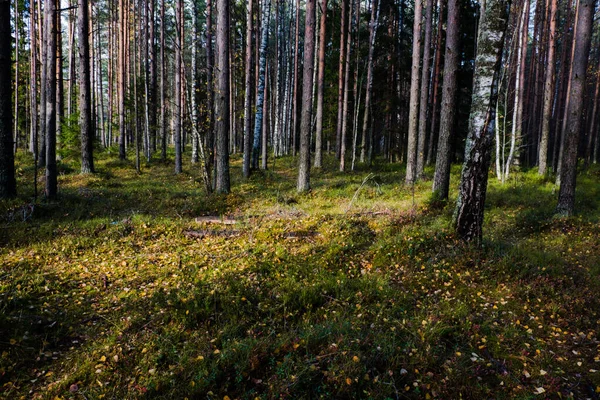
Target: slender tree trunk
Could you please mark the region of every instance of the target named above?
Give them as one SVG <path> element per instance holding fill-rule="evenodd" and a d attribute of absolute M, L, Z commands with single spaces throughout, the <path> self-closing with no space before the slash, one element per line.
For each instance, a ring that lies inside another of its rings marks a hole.
<path fill-rule="evenodd" d="M 45 30 L 47 38 L 46 47 L 46 79 L 45 83 L 46 101 L 46 121 L 45 125 L 46 133 L 46 180 L 45 191 L 47 199 L 55 199 L 57 195 L 57 179 L 58 175 L 56 157 L 56 126 L 57 122 L 56 103 L 56 54 L 57 50 L 56 15 L 57 5 L 56 0 L 48 0 L 45 4 Z"/>
<path fill-rule="evenodd" d="M 118 74 L 119 86 L 118 95 L 119 106 L 118 104 L 119 120 L 119 158 L 122 160 L 126 159 L 126 137 L 125 114 L 125 103 L 126 81 L 126 66 L 125 62 L 126 56 L 126 45 L 125 47 L 127 25 L 126 22 L 126 0 L 119 0 L 119 19 L 120 23 L 119 36 Z"/>
<path fill-rule="evenodd" d="M 316 27 L 315 6 L 316 0 L 306 0 L 305 42 L 304 47 L 303 78 L 302 107 L 300 138 L 300 147 L 299 168 L 297 188 L 297 192 L 305 192 L 310 190 L 310 146 L 313 99 L 312 93 L 313 89 L 313 82 L 315 47 L 315 25 Z"/>
<path fill-rule="evenodd" d="M 166 90 L 166 62 L 165 47 L 166 43 L 165 38 L 166 23 L 165 18 L 165 0 L 161 0 L 161 4 L 160 17 L 161 21 L 160 44 L 160 106 L 161 110 L 160 123 L 161 149 L 161 158 L 164 162 L 167 158 L 167 113 Z"/>
<path fill-rule="evenodd" d="M 35 1 L 30 1 L 30 70 L 30 134 L 29 151 L 35 155 L 35 145 L 34 141 L 37 141 L 38 131 L 38 97 L 37 93 L 38 89 L 37 81 L 38 77 L 37 62 L 37 50 L 38 46 L 36 38 L 37 33 L 36 24 Z"/>
<path fill-rule="evenodd" d="M 244 147 L 243 170 L 243 176 L 249 179 L 252 151 L 252 141 L 253 137 L 252 128 L 252 102 L 254 90 L 254 70 L 253 33 L 254 31 L 253 16 L 254 0 L 248 0 L 247 5 L 246 47 L 245 92 L 244 115 Z"/>
<path fill-rule="evenodd" d="M 367 75 L 364 116 L 362 130 L 362 139 L 360 157 L 360 162 L 367 162 L 370 164 L 372 160 L 368 156 L 368 148 L 370 147 L 373 140 L 373 136 L 372 127 L 370 119 L 372 114 L 371 105 L 373 89 L 373 77 L 374 51 L 380 11 L 379 0 L 373 0 L 372 4 L 369 43 L 369 49 L 367 65 Z"/>
<path fill-rule="evenodd" d="M 345 79 L 346 51 L 347 53 L 346 44 L 346 39 L 348 27 L 347 22 L 348 0 L 342 0 L 341 5 L 341 17 L 340 40 L 340 52 L 338 78 L 338 109 L 336 131 L 336 156 L 339 160 L 341 152 L 341 143 L 343 119 L 344 93 L 345 93 Z"/>
<path fill-rule="evenodd" d="M 321 18 L 320 22 L 319 41 L 318 64 L 317 91 L 316 131 L 315 142 L 315 168 L 322 168 L 323 129 L 324 90 L 325 72 L 325 59 L 327 43 L 326 42 L 327 12 L 327 0 L 320 0 Z"/>
<path fill-rule="evenodd" d="M 16 184 L 13 145 L 11 100 L 12 98 L 11 77 L 11 57 L 12 47 L 11 45 L 10 0 L 1 0 L 0 3 L 0 198 L 8 198 L 16 196 Z"/>
<path fill-rule="evenodd" d="M 63 63 L 62 40 L 62 22 L 60 8 L 60 1 L 56 6 L 57 10 L 55 15 L 56 21 L 56 75 L 56 114 L 57 112 L 56 121 L 56 134 L 57 142 L 60 142 L 62 135 L 62 122 L 64 118 L 64 103 L 63 99 L 64 89 Z"/>
<path fill-rule="evenodd" d="M 94 173 L 93 146 L 94 134 L 92 130 L 91 112 L 90 81 L 89 46 L 89 33 L 88 29 L 89 25 L 88 4 L 88 0 L 79 0 L 77 14 L 77 31 L 79 50 L 79 123 L 81 135 L 81 174 Z"/>
<path fill-rule="evenodd" d="M 420 101 L 418 134 L 417 151 L 417 162 L 416 166 L 415 179 L 422 179 L 424 171 L 425 161 L 426 153 L 425 155 L 428 121 L 428 106 L 430 82 L 431 60 L 432 29 L 433 9 L 434 5 L 433 0 L 426 0 L 425 21 L 425 30 L 422 73 L 421 78 Z"/>
<path fill-rule="evenodd" d="M 39 42 L 41 52 L 40 57 L 41 63 L 40 114 L 39 122 L 40 124 L 39 134 L 40 133 L 38 149 L 38 165 L 40 168 L 44 168 L 46 164 L 46 105 L 47 93 L 45 89 L 47 77 L 47 47 L 48 39 L 46 34 L 45 17 L 42 10 L 42 0 L 37 0 L 38 29 L 38 44 Z"/>
<path fill-rule="evenodd" d="M 215 148 L 216 164 L 216 184 L 215 189 L 217 193 L 229 193 L 230 189 L 229 162 L 229 151 L 230 111 L 229 103 L 230 95 L 229 77 L 230 75 L 229 52 L 229 0 L 217 0 L 217 32 L 216 36 L 217 44 L 217 71 L 216 78 L 217 88 L 215 106 L 215 113 L 217 117 L 215 122 L 216 128 L 216 144 Z"/>
<path fill-rule="evenodd" d="M 440 128 L 436 161 L 436 166 L 433 184 L 433 192 L 437 194 L 437 198 L 441 200 L 447 200 L 449 193 L 451 158 L 451 144 L 454 131 L 456 110 L 457 74 L 460 59 L 459 24 L 460 7 L 457 0 L 448 0 L 448 9 L 447 26 L 444 67 L 444 78 L 442 92 L 440 123 Z"/>
<path fill-rule="evenodd" d="M 174 75 L 175 79 L 174 84 L 174 108 L 173 117 L 175 153 L 175 174 L 180 174 L 182 171 L 182 127 L 181 112 L 182 104 L 181 100 L 182 62 L 183 19 L 183 0 L 176 0 L 176 30 Z"/>
<path fill-rule="evenodd" d="M 585 91 L 587 69 L 591 43 L 591 36 L 595 4 L 595 0 L 579 0 L 578 5 L 574 47 L 567 114 L 566 130 L 564 131 L 565 141 L 564 157 L 561 172 L 561 184 L 556 212 L 560 215 L 570 216 L 574 214 L 575 202 L 575 194 L 579 135 L 582 122 L 582 114 Z"/>
<path fill-rule="evenodd" d="M 558 0 L 547 0 L 550 4 L 550 27 L 548 49 L 548 56 L 546 64 L 548 66 L 544 88 L 544 101 L 542 119 L 542 128 L 540 144 L 538 174 L 540 175 L 546 175 L 548 171 L 548 158 L 550 131 L 550 124 L 552 117 L 552 108 L 554 103 L 555 81 L 556 38 L 557 16 Z"/>
<path fill-rule="evenodd" d="M 584 158 L 586 169 L 592 161 L 593 146 L 595 136 L 597 136 L 597 119 L 598 109 L 600 101 L 600 72 L 597 65 L 595 73 L 596 75 L 595 91 L 594 96 L 593 106 L 590 119 L 588 135 L 587 140 L 587 144 L 585 150 L 585 156 Z"/>
<path fill-rule="evenodd" d="M 408 135 L 407 156 L 406 177 L 405 181 L 407 185 L 413 185 L 417 176 L 417 167 L 416 163 L 417 159 L 418 134 L 419 114 L 419 92 L 421 80 L 420 71 L 420 63 L 421 59 L 420 55 L 421 43 L 422 9 L 424 0 L 415 0 L 415 8 L 413 32 L 413 47 L 412 56 L 411 79 L 409 114 L 409 126 Z"/>
<path fill-rule="evenodd" d="M 518 41 L 517 50 L 517 67 L 515 87 L 515 97 L 513 111 L 511 139 L 511 144 L 509 154 L 504 167 L 504 172 L 502 182 L 505 182 L 509 176 L 511 166 L 515 157 L 515 153 L 519 151 L 517 148 L 522 141 L 523 128 L 523 116 L 525 101 L 524 97 L 525 87 L 525 77 L 526 59 L 529 25 L 529 0 L 524 0 L 519 33 L 517 37 Z M 516 157 L 518 160 L 518 153 Z"/>
<path fill-rule="evenodd" d="M 431 112 L 431 124 L 426 161 L 426 165 L 431 165 L 434 157 L 435 145 L 438 140 L 438 124 L 440 115 L 438 111 L 440 102 L 439 96 L 441 59 L 443 35 L 443 20 L 444 0 L 438 0 L 438 17 L 437 36 L 435 54 L 434 70 L 433 75 L 433 90 Z"/>
<path fill-rule="evenodd" d="M 14 4 L 15 38 L 15 62 L 14 67 L 15 71 L 14 88 L 14 127 L 14 141 L 13 139 L 14 154 L 17 153 L 19 137 L 19 131 L 18 127 L 19 113 L 19 51 L 20 53 L 19 46 L 20 42 L 19 37 L 19 26 L 18 22 L 20 18 L 19 13 L 18 0 L 14 0 Z"/>
<path fill-rule="evenodd" d="M 345 169 L 346 146 L 348 131 L 349 106 L 350 104 L 350 76 L 351 54 L 353 26 L 352 22 L 355 11 L 354 0 L 350 0 L 351 4 L 348 14 L 348 26 L 346 38 L 345 53 L 345 61 L 343 91 L 342 113 L 339 158 L 340 162 L 339 169 L 342 173 Z"/>
<path fill-rule="evenodd" d="M 207 103 L 208 117 L 207 137 L 208 159 L 209 170 L 211 170 L 215 162 L 215 136 L 214 131 L 215 127 L 214 80 L 214 62 L 213 39 L 213 25 L 212 20 L 214 0 L 206 0 L 206 38 L 207 42 L 206 55 L 207 81 Z"/>
<path fill-rule="evenodd" d="M 504 0 L 488 0 L 481 9 L 478 33 L 477 49 L 471 111 L 467 141 L 455 216 L 455 225 L 458 236 L 467 241 L 475 240 L 480 241 L 482 237 L 482 229 L 488 178 L 494 134 L 494 128 L 496 104 L 498 93 L 499 74 L 501 67 L 505 32 L 508 19 L 508 2 Z"/>
<path fill-rule="evenodd" d="M 252 156 L 252 169 L 258 169 L 259 154 L 263 125 L 263 119 L 265 99 L 265 95 L 266 61 L 268 40 L 270 12 L 270 0 L 265 0 L 262 11 L 262 23 L 261 41 L 259 49 L 259 63 L 257 92 L 256 109 L 254 127 L 254 132 Z"/>

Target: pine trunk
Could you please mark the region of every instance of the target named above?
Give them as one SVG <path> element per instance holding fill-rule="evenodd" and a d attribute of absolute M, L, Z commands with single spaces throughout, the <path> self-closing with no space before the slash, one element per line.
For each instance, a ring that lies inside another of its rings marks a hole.
<path fill-rule="evenodd" d="M 11 42 L 10 1 L 4 0 L 0 2 L 0 198 L 8 198 L 16 196 L 16 188 L 15 171 L 13 147 L 11 101 L 12 97 L 11 80 L 11 59 L 12 47 Z"/>
<path fill-rule="evenodd" d="M 570 83 L 569 98 L 566 116 L 566 129 L 564 133 L 565 140 L 564 145 L 564 156 L 562 164 L 560 180 L 561 184 L 556 212 L 560 215 L 569 216 L 573 215 L 575 206 L 575 192 L 576 184 L 578 147 L 580 130 L 582 124 L 583 110 L 588 62 L 591 44 L 591 36 L 595 4 L 595 0 L 579 0 L 578 5 L 577 16 Z"/>
<path fill-rule="evenodd" d="M 218 193 L 229 193 L 230 189 L 229 162 L 229 146 L 230 120 L 230 75 L 229 52 L 229 0 L 217 0 L 217 27 L 216 40 L 217 44 L 216 83 L 217 88 L 215 102 L 215 113 L 217 117 L 215 122 L 216 130 L 216 144 L 215 148 L 216 168 L 216 180 L 215 191 Z"/>
<path fill-rule="evenodd" d="M 304 47 L 303 78 L 302 103 L 301 115 L 300 138 L 299 168 L 297 188 L 297 192 L 305 192 L 310 190 L 310 147 L 313 98 L 312 94 L 313 90 L 314 57 L 315 55 L 315 4 L 316 0 L 306 0 L 305 42 Z"/>
<path fill-rule="evenodd" d="M 454 131 L 456 110 L 457 76 L 460 54 L 459 21 L 460 7 L 457 0 L 448 0 L 448 14 L 445 58 L 444 63 L 443 82 L 441 106 L 440 125 L 436 162 L 436 166 L 433 184 L 433 191 L 439 200 L 447 200 L 449 193 L 452 139 Z"/>
<path fill-rule="evenodd" d="M 79 0 L 77 14 L 77 31 L 79 50 L 79 115 L 79 122 L 81 138 L 81 174 L 94 173 L 93 146 L 94 134 L 92 130 L 91 112 L 90 81 L 89 46 L 89 33 L 88 29 L 89 25 L 88 4 L 88 0 Z"/>
<path fill-rule="evenodd" d="M 320 0 L 321 18 L 320 22 L 319 39 L 318 66 L 317 89 L 317 101 L 316 122 L 315 145 L 315 168 L 322 168 L 323 128 L 324 89 L 325 73 L 325 59 L 327 43 L 326 42 L 327 10 L 327 0 Z"/>
<path fill-rule="evenodd" d="M 423 0 L 415 0 L 415 8 L 413 32 L 413 41 L 410 94 L 409 111 L 409 122 L 408 135 L 407 154 L 406 177 L 405 181 L 407 185 L 412 185 L 415 181 L 417 172 L 416 167 L 417 156 L 419 113 L 419 93 L 421 78 L 420 74 L 421 48 L 421 32 Z"/>

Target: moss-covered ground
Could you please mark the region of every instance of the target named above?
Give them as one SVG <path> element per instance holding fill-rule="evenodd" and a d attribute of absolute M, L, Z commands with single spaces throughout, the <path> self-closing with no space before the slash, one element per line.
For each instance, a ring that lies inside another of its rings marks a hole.
<path fill-rule="evenodd" d="M 249 181 L 242 181 L 239 156 L 232 159 L 233 193 L 224 197 L 204 193 L 197 168 L 186 162 L 183 175 L 174 176 L 172 164 L 155 161 L 136 173 L 133 162 L 117 162 L 114 154 L 100 154 L 95 175 L 80 176 L 72 166 L 61 165 L 59 200 L 31 205 L 33 168 L 23 153 L 18 156 L 19 199 L 0 202 L 0 398 L 11 399 L 385 399 L 428 398 L 453 399 L 598 398 L 600 390 L 600 238 L 600 171 L 596 166 L 579 174 L 577 216 L 565 220 L 553 217 L 557 193 L 553 182 L 536 177 L 535 171 L 517 173 L 503 186 L 491 176 L 482 247 L 463 244 L 452 232 L 453 198 L 447 206 L 431 206 L 428 180 L 413 189 L 404 186 L 401 165 L 380 164 L 351 173 L 336 173 L 332 158 L 323 172 L 313 172 L 311 194 L 295 194 L 295 159 L 278 159 L 270 172 L 256 172 Z M 199 215 L 233 218 L 235 225 L 198 223 Z M 455 198 L 460 166 L 453 167 L 452 194 Z"/>

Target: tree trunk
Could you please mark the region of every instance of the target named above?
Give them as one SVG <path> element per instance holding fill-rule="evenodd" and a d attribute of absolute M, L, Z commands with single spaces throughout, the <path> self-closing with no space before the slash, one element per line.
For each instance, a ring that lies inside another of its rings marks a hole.
<path fill-rule="evenodd" d="M 250 175 L 250 168 L 252 152 L 251 153 L 253 135 L 252 134 L 252 102 L 254 90 L 254 66 L 253 37 L 254 27 L 253 14 L 254 0 L 247 1 L 246 36 L 246 51 L 245 86 L 244 121 L 244 145 L 243 168 L 243 176 L 248 179 Z"/>
<path fill-rule="evenodd" d="M 46 74 L 45 88 L 46 96 L 46 102 L 45 106 L 46 112 L 45 134 L 46 142 L 46 180 L 45 191 L 47 199 L 55 199 L 57 195 L 57 179 L 58 175 L 56 157 L 56 126 L 57 122 L 56 117 L 56 53 L 57 48 L 56 19 L 56 11 L 57 7 L 56 0 L 48 0 L 45 4 L 45 30 L 47 39 L 46 46 L 46 58 L 45 62 Z"/>
<path fill-rule="evenodd" d="M 230 118 L 230 109 L 229 105 L 230 95 L 229 77 L 230 73 L 229 56 L 229 0 L 217 0 L 217 32 L 216 36 L 217 46 L 217 51 L 216 78 L 217 88 L 215 106 L 215 113 L 217 117 L 215 122 L 216 128 L 216 144 L 215 148 L 216 168 L 216 184 L 215 189 L 217 193 L 229 193 L 230 189 L 229 162 L 229 144 Z"/>
<path fill-rule="evenodd" d="M 348 28 L 347 23 L 348 0 L 342 0 L 341 7 L 341 17 L 340 40 L 340 56 L 339 61 L 338 84 L 338 109 L 336 135 L 336 157 L 340 159 L 343 116 L 343 111 L 345 87 L 345 82 L 346 48 L 346 37 Z"/>
<path fill-rule="evenodd" d="M 415 179 L 421 180 L 424 172 L 425 161 L 426 153 L 425 155 L 428 121 L 428 108 L 430 80 L 430 73 L 431 69 L 430 54 L 432 37 L 433 0 L 426 0 L 425 32 L 424 43 L 420 96 L 419 123 L 418 132 L 417 155 L 417 161 Z"/>
<path fill-rule="evenodd" d="M 362 129 L 362 139 L 360 157 L 360 162 L 367 162 L 370 164 L 372 160 L 368 156 L 368 149 L 371 145 L 373 138 L 372 126 L 370 121 L 372 112 L 371 107 L 373 88 L 373 68 L 374 60 L 373 60 L 376 37 L 379 19 L 380 6 L 378 0 L 374 0 L 372 4 L 369 43 L 369 49 L 367 65 L 367 76 L 365 102 L 364 119 Z"/>
<path fill-rule="evenodd" d="M 0 1 L 0 198 L 8 198 L 16 196 L 16 186 L 13 144 L 11 98 L 12 100 L 11 75 L 11 55 L 12 51 L 11 40 L 11 30 L 10 1 L 6 0 Z"/>
<path fill-rule="evenodd" d="M 341 128 L 340 142 L 339 161 L 340 159 L 339 169 L 342 173 L 345 169 L 346 144 L 347 140 L 350 99 L 349 97 L 350 93 L 350 76 L 351 54 L 353 26 L 352 22 L 355 11 L 355 0 L 350 0 L 351 4 L 348 14 L 348 26 L 346 38 L 345 53 L 345 62 L 343 90 L 342 115 Z"/>
<path fill-rule="evenodd" d="M 298 175 L 297 192 L 305 192 L 310 190 L 310 149 L 312 110 L 312 100 L 315 47 L 315 4 L 316 0 L 306 0 L 305 42 L 304 47 L 303 78 L 302 102 L 301 117 L 299 170 Z"/>
<path fill-rule="evenodd" d="M 540 144 L 539 157 L 538 174 L 543 176 L 547 174 L 548 170 L 548 158 L 550 131 L 550 124 L 552 117 L 552 109 L 554 101 L 555 83 L 556 35 L 558 0 L 548 0 L 550 4 L 550 27 L 548 49 L 548 57 L 546 63 L 548 67 L 544 87 L 544 101 L 542 119 L 542 128 Z"/>
<path fill-rule="evenodd" d="M 579 0 L 578 5 L 571 75 L 570 80 L 569 100 L 567 108 L 566 121 L 564 156 L 561 171 L 561 184 L 556 212 L 560 215 L 569 216 L 574 214 L 578 148 L 580 128 L 582 123 L 582 114 L 586 81 L 586 77 L 591 41 L 591 35 L 595 5 L 595 0 Z"/>
<path fill-rule="evenodd" d="M 325 70 L 325 59 L 327 43 L 326 44 L 327 8 L 327 0 L 320 0 L 321 18 L 320 22 L 319 41 L 318 64 L 317 91 L 316 131 L 315 140 L 315 168 L 322 168 L 323 127 L 323 113 Z"/>
<path fill-rule="evenodd" d="M 79 0 L 77 14 L 77 31 L 79 50 L 79 122 L 81 138 L 81 174 L 94 173 L 93 148 L 94 133 L 92 129 L 91 113 L 90 80 L 89 47 L 89 33 L 88 29 L 89 25 L 88 4 L 88 0 Z"/>
<path fill-rule="evenodd" d="M 183 32 L 183 0 L 176 0 L 176 28 L 174 78 L 174 109 L 173 116 L 175 155 L 175 174 L 180 174 L 182 171 L 182 121 L 181 116 L 182 104 L 181 100 L 182 94 L 181 86 L 182 78 L 182 54 Z"/>
<path fill-rule="evenodd" d="M 37 62 L 37 53 L 38 45 L 36 39 L 37 32 L 36 25 L 35 1 L 30 1 L 30 70 L 30 132 L 29 151 L 35 155 L 35 150 L 38 133 L 38 97 L 37 92 L 38 88 L 37 81 L 38 77 Z"/>
<path fill-rule="evenodd" d="M 254 132 L 252 152 L 252 169 L 258 169 L 259 153 L 263 126 L 265 95 L 266 62 L 268 41 L 270 12 L 270 0 L 265 0 L 262 11 L 261 41 L 259 51 L 258 89 L 256 104 L 256 109 L 254 127 Z"/>
<path fill-rule="evenodd" d="M 207 81 L 207 103 L 208 119 L 207 136 L 208 160 L 209 170 L 211 170 L 215 163 L 215 133 L 214 135 L 215 123 L 214 84 L 214 62 L 213 39 L 213 25 L 212 20 L 214 0 L 206 0 L 206 38 L 207 42 L 206 55 Z"/>
<path fill-rule="evenodd" d="M 479 25 L 471 110 L 464 162 L 455 214 L 455 224 L 457 235 L 466 241 L 480 241 L 482 237 L 482 229 L 492 146 L 494 135 L 494 128 L 496 104 L 498 93 L 499 73 L 501 66 L 505 32 L 508 19 L 508 2 L 504 0 L 488 0 L 481 9 Z"/>
<path fill-rule="evenodd" d="M 443 20 L 444 0 L 438 0 L 438 20 L 436 46 L 432 88 L 433 88 L 431 111 L 431 124 L 426 161 L 426 165 L 431 165 L 434 156 L 435 146 L 438 140 L 438 125 L 440 116 L 438 111 L 440 102 L 439 96 L 441 56 L 442 52 L 443 28 Z"/>
<path fill-rule="evenodd" d="M 433 184 L 433 191 L 439 200 L 447 200 L 449 193 L 451 158 L 451 144 L 454 131 L 456 110 L 457 74 L 459 63 L 460 53 L 459 21 L 460 7 L 457 0 L 448 0 L 448 9 L 445 58 L 444 63 L 443 82 L 441 106 L 440 125 L 436 162 L 436 166 Z"/>
<path fill-rule="evenodd" d="M 511 144 L 509 154 L 506 161 L 502 178 L 503 184 L 509 176 L 512 163 L 522 140 L 523 115 L 525 102 L 524 96 L 525 86 L 525 75 L 526 61 L 529 26 L 529 0 L 524 0 L 519 33 L 517 37 L 518 42 L 517 47 L 517 68 L 515 86 L 515 96 L 513 110 L 511 138 Z M 516 154 L 517 159 L 520 157 Z"/>
<path fill-rule="evenodd" d="M 165 0 L 161 0 L 161 8 L 160 15 L 161 21 L 160 44 L 160 102 L 161 112 L 160 123 L 161 145 L 161 158 L 164 162 L 167 157 L 167 113 L 166 90 L 166 69 L 165 40 L 166 21 L 165 20 Z"/>
<path fill-rule="evenodd" d="M 126 20 L 125 0 L 119 0 L 119 18 L 120 23 L 119 36 L 118 75 L 119 85 L 118 95 L 119 121 L 119 158 L 122 160 L 126 159 L 126 142 L 125 111 L 126 72 L 126 49 L 125 42 L 127 37 L 126 34 L 127 27 Z"/>
<path fill-rule="evenodd" d="M 420 73 L 420 61 L 422 12 L 423 0 L 415 0 L 415 8 L 413 32 L 413 45 L 412 56 L 411 81 L 409 111 L 409 122 L 408 137 L 407 154 L 406 177 L 405 181 L 407 185 L 412 185 L 415 181 L 417 173 L 416 167 L 417 156 L 419 113 L 419 93 L 421 78 Z"/>
<path fill-rule="evenodd" d="M 594 96 L 593 107 L 591 113 L 587 142 L 585 149 L 585 155 L 584 159 L 586 167 L 587 168 L 592 161 L 593 149 L 594 144 L 594 140 L 597 135 L 597 129 L 598 109 L 600 101 L 600 72 L 597 67 L 595 72 L 596 76 L 595 91 Z"/>

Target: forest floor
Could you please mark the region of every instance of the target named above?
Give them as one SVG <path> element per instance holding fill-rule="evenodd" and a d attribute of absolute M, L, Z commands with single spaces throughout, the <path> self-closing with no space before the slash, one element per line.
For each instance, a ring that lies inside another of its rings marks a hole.
<path fill-rule="evenodd" d="M 312 178 L 313 191 L 305 196 L 295 194 L 295 161 L 291 158 L 278 159 L 274 168 L 242 182 L 239 157 L 233 157 L 231 196 L 205 195 L 196 167 L 185 164 L 184 173 L 175 177 L 172 164 L 143 165 L 139 175 L 131 162 L 117 162 L 114 154 L 100 154 L 95 175 L 82 176 L 66 164 L 61 165 L 59 201 L 31 205 L 33 168 L 22 153 L 18 158 L 19 199 L 0 203 L 0 399 L 274 399 L 522 398 L 599 398 L 600 386 L 600 239 L 600 169 L 595 166 L 578 176 L 577 217 L 566 219 L 553 217 L 557 194 L 553 182 L 536 177 L 535 171 L 515 173 L 504 186 L 491 177 L 482 247 L 464 245 L 453 233 L 451 221 L 460 167 L 453 167 L 452 200 L 446 207 L 429 204 L 430 182 L 419 183 L 413 190 L 404 186 L 401 166 L 382 164 L 352 173 L 316 172 Z M 226 223 L 209 223 L 200 216 L 226 217 Z M 325 171 L 336 170 L 331 158 Z"/>

